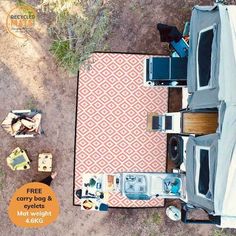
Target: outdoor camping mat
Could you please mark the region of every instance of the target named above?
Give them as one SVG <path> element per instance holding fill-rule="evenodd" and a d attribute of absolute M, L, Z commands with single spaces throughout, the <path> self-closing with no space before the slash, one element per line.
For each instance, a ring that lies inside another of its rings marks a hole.
<path fill-rule="evenodd" d="M 82 69 L 79 74 L 77 117 L 74 184 L 74 192 L 82 186 L 82 173 L 106 173 L 110 174 L 122 172 L 164 172 L 166 167 L 167 143 L 166 134 L 147 131 L 147 114 L 150 112 L 156 112 L 160 114 L 167 112 L 168 94 L 168 89 L 158 87 L 152 88 L 143 86 L 143 79 L 144 59 L 150 56 L 145 55 L 112 53 L 94 53 L 90 59 L 91 65 L 90 70 Z M 115 192 L 110 194 L 108 204 L 112 207 L 150 207 L 163 206 L 164 201 L 156 198 L 148 201 L 138 200 L 130 200 Z M 80 201 L 74 194 L 74 204 L 79 205 Z"/>

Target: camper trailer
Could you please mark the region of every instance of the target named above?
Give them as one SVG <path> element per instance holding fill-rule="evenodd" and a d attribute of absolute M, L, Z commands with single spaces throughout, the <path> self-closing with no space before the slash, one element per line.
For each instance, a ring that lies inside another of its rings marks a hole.
<path fill-rule="evenodd" d="M 87 160 L 91 155 L 84 155 L 76 160 L 80 160 L 84 156 L 89 165 L 85 166 L 82 161 L 76 166 L 82 166 L 85 174 L 81 174 L 77 179 L 74 193 L 76 202 L 81 205 L 82 209 L 107 210 L 109 205 L 117 207 L 120 199 L 129 207 L 143 204 L 149 207 L 150 200 L 174 198 L 181 200 L 183 204 L 182 211 L 182 220 L 186 223 L 211 223 L 221 227 L 236 228 L 236 166 L 236 95 L 235 91 L 236 81 L 236 6 L 217 4 L 213 6 L 195 6 L 192 11 L 190 26 L 190 39 L 188 45 L 183 44 L 187 52 L 181 56 L 175 58 L 171 57 L 153 57 L 145 58 L 144 69 L 144 85 L 155 90 L 157 86 L 165 86 L 169 87 L 187 86 L 189 96 L 186 109 L 176 112 L 159 114 L 153 110 L 147 117 L 148 122 L 147 130 L 174 134 L 171 139 L 168 148 L 169 155 L 178 167 L 171 173 L 158 172 L 152 169 L 147 171 L 135 171 L 124 171 L 125 161 L 116 173 L 110 166 L 105 170 L 104 166 L 111 161 L 112 155 L 105 161 L 101 160 L 96 166 L 94 160 Z M 199 208 L 205 210 L 209 216 L 208 220 L 196 219 L 198 220 L 188 219 L 188 211 Z M 132 169 L 136 162 L 130 162 L 128 168 Z M 120 162 L 115 159 L 114 164 L 119 167 Z M 145 166 L 149 163 L 140 162 L 140 166 Z M 93 167 L 94 173 L 89 173 Z M 113 200 L 108 200 L 110 195 Z M 152 202 L 156 207 L 156 202 Z M 154 145 L 150 144 L 150 148 Z"/>
<path fill-rule="evenodd" d="M 174 113 L 161 114 L 153 117 L 153 130 L 169 133 L 178 133 L 178 136 L 187 135 L 188 139 L 185 149 L 181 143 L 177 145 L 173 141 L 175 155 L 185 152 L 186 186 L 187 204 L 204 209 L 208 212 L 211 221 L 221 227 L 228 227 L 232 228 L 236 227 L 236 202 L 235 204 L 236 193 L 235 189 L 236 183 L 236 171 L 235 167 L 236 159 L 236 94 L 234 90 L 236 84 L 236 6 L 229 6 L 218 4 L 210 7 L 203 7 L 197 6 L 193 8 L 190 25 L 190 39 L 189 43 L 187 72 L 188 106 L 186 110 Z M 204 113 L 204 118 L 199 116 L 199 110 Z M 190 126 L 186 131 L 186 125 Z"/>

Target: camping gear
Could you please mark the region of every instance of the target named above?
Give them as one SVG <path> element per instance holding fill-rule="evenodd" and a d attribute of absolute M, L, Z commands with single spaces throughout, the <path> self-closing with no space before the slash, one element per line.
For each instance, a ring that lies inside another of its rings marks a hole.
<path fill-rule="evenodd" d="M 180 39 L 178 42 L 172 41 L 170 44 L 174 49 L 176 53 L 177 53 L 179 57 L 183 58 L 188 56 L 188 50 L 189 46 L 185 40 L 184 38 Z"/>
<path fill-rule="evenodd" d="M 94 206 L 95 208 L 95 205 L 92 201 L 92 200 L 87 199 L 83 201 L 82 204 L 82 209 L 89 210 L 91 210 Z"/>
<path fill-rule="evenodd" d="M 190 27 L 190 22 L 186 21 L 188 22 L 185 22 L 183 33 L 183 37 L 185 38 L 189 37 Z"/>
<path fill-rule="evenodd" d="M 39 154 L 38 163 L 38 171 L 45 172 L 51 172 L 52 170 L 52 154 L 50 153 L 41 153 L 43 154 Z"/>
<path fill-rule="evenodd" d="M 179 112 L 173 112 L 171 113 L 166 113 L 162 115 L 156 115 L 152 117 L 151 125 L 152 129 L 153 130 L 169 133 L 181 133 L 181 122 L 180 124 L 181 118 L 181 113 Z"/>
<path fill-rule="evenodd" d="M 99 211 L 108 211 L 108 205 L 103 203 L 102 202 L 99 206 Z"/>
<path fill-rule="evenodd" d="M 154 116 L 152 118 L 152 129 L 155 130 L 167 133 L 172 133 L 193 134 L 198 134 L 198 135 L 215 133 L 217 129 L 218 125 L 218 112 L 214 110 L 191 111 L 189 110 L 183 110 L 179 112 L 166 113 L 162 115 Z"/>
<path fill-rule="evenodd" d="M 35 110 L 14 110 L 10 112 L 2 123 L 1 126 L 4 130 L 12 136 L 17 138 L 24 137 L 33 137 L 42 133 L 41 124 L 41 116 L 42 116 L 40 112 Z"/>
<path fill-rule="evenodd" d="M 112 188 L 115 184 L 110 182 L 115 180 L 115 178 L 110 175 L 104 174 L 83 174 L 83 185 L 82 189 L 79 189 L 76 191 L 76 195 L 79 199 L 83 200 L 81 202 L 81 209 L 84 210 L 108 211 L 108 204 L 109 192 L 114 190 Z"/>
<path fill-rule="evenodd" d="M 168 193 L 179 194 L 181 183 L 180 179 L 176 177 L 166 177 L 168 178 L 164 179 L 164 192 Z"/>
<path fill-rule="evenodd" d="M 188 40 L 188 36 L 186 35 L 189 31 L 189 23 L 185 24 L 185 40 L 182 35 L 175 26 L 169 26 L 164 24 L 158 23 L 157 28 L 160 32 L 161 41 L 170 43 L 170 46 L 176 51 L 169 57 L 161 56 L 157 57 L 153 57 L 145 59 L 144 72 L 144 86 L 159 86 L 178 87 L 182 87 L 187 85 L 187 62 L 188 52 L 189 46 L 186 40 Z"/>
<path fill-rule="evenodd" d="M 174 135 L 169 139 L 168 146 L 168 156 L 171 161 L 177 166 L 181 166 L 180 165 L 183 161 L 183 150 L 184 144 L 183 146 L 184 141 L 181 137 L 181 136 Z"/>
<path fill-rule="evenodd" d="M 174 134 L 176 135 L 171 135 L 171 136 L 168 143 L 168 157 L 170 161 L 174 164 L 173 167 L 178 168 L 180 171 L 185 172 L 186 172 L 186 149 L 189 136 L 178 135 Z"/>
<path fill-rule="evenodd" d="M 179 56 L 180 57 L 187 57 L 188 55 L 188 51 L 189 47 L 183 36 L 175 26 L 171 26 L 159 23 L 158 25 L 157 23 L 157 29 L 159 30 L 160 34 L 161 42 L 168 42 L 172 46 Z M 185 33 L 186 35 L 187 31 L 187 24 L 186 26 Z"/>
<path fill-rule="evenodd" d="M 13 150 L 11 154 L 7 157 L 7 165 L 13 170 L 25 170 L 30 168 L 30 161 L 25 151 L 17 147 L 17 148 Z"/>
<path fill-rule="evenodd" d="M 93 178 L 92 177 L 89 181 L 89 185 L 92 187 L 94 187 L 96 183 L 96 180 Z"/>
<path fill-rule="evenodd" d="M 135 173 L 121 173 L 116 175 L 119 180 L 119 190 L 121 194 L 131 200 L 149 200 L 156 197 L 165 198 L 175 198 L 184 199 L 186 198 L 185 187 L 185 174 L 173 173 L 153 173 L 137 172 Z"/>
<path fill-rule="evenodd" d="M 181 209 L 180 211 L 177 207 L 173 206 L 168 206 L 166 209 L 166 214 L 168 217 L 169 218 L 174 221 L 177 221 L 181 220 Z"/>
<path fill-rule="evenodd" d="M 157 26 L 158 31 L 159 29 L 160 34 L 161 42 L 169 42 L 169 43 L 173 41 L 178 42 L 182 37 L 182 35 L 177 28 L 178 27 L 172 26 L 171 26 L 164 24 L 158 23 Z"/>
<path fill-rule="evenodd" d="M 186 86 L 187 82 L 187 58 L 173 57 L 164 56 L 161 56 L 157 57 L 152 57 L 145 59 L 144 72 L 144 85 L 147 86 L 170 86 L 175 87 L 182 86 Z"/>
<path fill-rule="evenodd" d="M 157 117 L 158 115 L 158 113 L 154 112 L 148 112 L 147 115 L 147 131 L 154 131 L 153 128 L 153 117 Z"/>

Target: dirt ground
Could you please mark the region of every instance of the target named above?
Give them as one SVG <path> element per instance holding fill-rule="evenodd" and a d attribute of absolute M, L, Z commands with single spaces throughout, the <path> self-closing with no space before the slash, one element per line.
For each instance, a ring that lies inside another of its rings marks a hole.
<path fill-rule="evenodd" d="M 20 40 L 5 31 L 5 23 L 6 15 L 14 5 L 12 1 L 0 0 L 0 7 L 0 120 L 4 119 L 8 112 L 13 109 L 37 108 L 43 112 L 43 128 L 46 135 L 33 139 L 15 139 L 10 137 L 0 129 L 0 137 L 1 171 L 5 174 L 2 178 L 3 186 L 0 197 L 0 236 L 56 236 L 60 235 L 71 236 L 75 235 L 118 236 L 126 235 L 131 236 L 180 235 L 229 235 L 233 235 L 233 231 L 220 232 L 207 225 L 197 226 L 171 222 L 164 214 L 164 209 L 133 209 L 128 210 L 116 209 L 110 209 L 108 213 L 87 213 L 72 205 L 73 177 L 73 167 L 76 93 L 76 77 L 69 75 L 55 63 L 54 59 L 49 52 L 50 39 L 47 34 L 47 27 L 42 17 L 38 22 L 30 40 Z M 165 47 L 160 44 L 156 26 L 157 21 L 177 25 L 182 29 L 184 23 L 190 15 L 192 5 L 210 2 L 192 0 L 186 1 L 178 0 L 174 1 L 170 0 L 163 1 L 159 0 L 120 0 L 110 2 L 113 13 L 111 25 L 111 32 L 106 41 L 110 51 L 153 53 L 166 53 Z M 10 198 L 17 188 L 33 179 L 38 180 L 45 176 L 37 171 L 37 155 L 42 152 L 52 152 L 54 157 L 54 167 L 58 172 L 58 176 L 53 183 L 52 186 L 60 202 L 61 212 L 56 222 L 42 229 L 24 229 L 14 226 L 10 221 L 7 214 L 7 209 Z M 6 166 L 5 157 L 17 146 L 27 150 L 32 161 L 31 170 L 20 172 L 13 172 Z"/>

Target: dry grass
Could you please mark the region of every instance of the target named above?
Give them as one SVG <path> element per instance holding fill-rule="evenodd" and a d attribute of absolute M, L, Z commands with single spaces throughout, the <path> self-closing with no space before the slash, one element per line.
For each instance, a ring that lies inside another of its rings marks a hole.
<path fill-rule="evenodd" d="M 84 13 L 82 15 L 74 14 L 74 12 L 62 10 L 64 11 L 60 11 L 57 9 L 55 17 L 56 24 L 51 28 L 51 35 L 54 39 L 51 47 L 51 51 L 56 58 L 60 65 L 64 67 L 72 73 L 76 73 L 81 66 L 85 64 L 86 60 L 90 57 L 91 53 L 97 50 L 104 50 L 105 48 L 104 39 L 108 33 L 109 29 L 110 14 L 108 9 L 104 8 L 103 1 L 99 0 L 92 4 L 84 3 L 79 6 L 83 8 L 82 12 Z"/>
<path fill-rule="evenodd" d="M 25 107 L 26 109 L 35 110 L 37 109 L 38 102 L 37 101 L 33 96 L 30 96 L 27 101 L 26 100 Z"/>
<path fill-rule="evenodd" d="M 0 190 L 2 190 L 4 186 L 4 173 L 0 167 Z"/>

